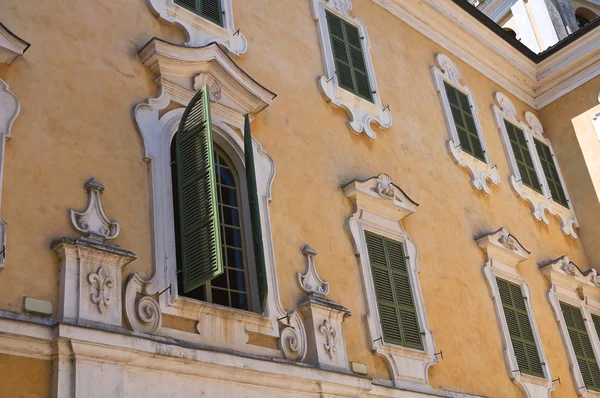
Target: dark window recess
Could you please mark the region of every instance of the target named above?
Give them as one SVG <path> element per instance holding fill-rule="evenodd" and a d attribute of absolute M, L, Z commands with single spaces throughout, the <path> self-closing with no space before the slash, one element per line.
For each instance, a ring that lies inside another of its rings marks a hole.
<path fill-rule="evenodd" d="M 520 286 L 497 277 L 497 283 L 499 290 L 504 313 L 511 339 L 512 346 L 516 357 L 520 372 L 539 377 L 544 377 L 542 366 L 534 336 L 525 301 Z"/>
<path fill-rule="evenodd" d="M 395 344 L 417 349 L 423 351 L 423 344 L 411 286 L 407 261 L 402 243 L 369 232 L 365 232 L 370 263 L 383 335 L 383 340 L 388 343 Z"/>
<path fill-rule="evenodd" d="M 358 28 L 342 19 L 331 12 L 327 11 L 327 21 L 335 65 L 338 85 L 342 88 L 355 94 L 373 103 L 373 95 L 366 66 L 365 55 L 363 51 L 362 38 Z"/>
<path fill-rule="evenodd" d="M 600 369 L 592 347 L 583 316 L 580 309 L 560 301 L 560 305 L 569 335 L 580 371 L 586 388 L 596 391 L 600 391 Z"/>
<path fill-rule="evenodd" d="M 524 131 L 506 120 L 504 122 L 511 146 L 523 184 L 541 194 L 542 190 L 525 136 Z"/>
<path fill-rule="evenodd" d="M 175 3 L 195 13 L 220 26 L 223 26 L 223 16 L 221 0 L 175 0 Z"/>
<path fill-rule="evenodd" d="M 459 138 L 461 149 L 468 154 L 484 162 L 486 162 L 482 143 L 476 127 L 474 116 L 472 112 L 468 96 L 448 83 L 444 82 L 446 93 L 449 101 L 453 119 Z"/>
<path fill-rule="evenodd" d="M 568 208 L 568 203 L 565 192 L 560 179 L 554 158 L 550 149 L 547 145 L 538 140 L 535 140 L 536 147 L 549 189 L 553 200 L 565 207 Z"/>

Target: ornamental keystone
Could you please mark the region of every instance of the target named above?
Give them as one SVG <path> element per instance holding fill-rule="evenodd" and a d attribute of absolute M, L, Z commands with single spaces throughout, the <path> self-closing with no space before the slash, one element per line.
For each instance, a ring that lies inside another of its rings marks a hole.
<path fill-rule="evenodd" d="M 87 238 L 97 241 L 104 242 L 105 239 L 113 239 L 117 237 L 119 233 L 119 223 L 111 221 L 107 217 L 101 204 L 100 195 L 104 190 L 104 186 L 92 177 L 83 187 L 87 190 L 89 196 L 87 209 L 81 213 L 74 210 L 70 210 L 71 221 L 74 227 L 79 231 L 87 235 Z"/>

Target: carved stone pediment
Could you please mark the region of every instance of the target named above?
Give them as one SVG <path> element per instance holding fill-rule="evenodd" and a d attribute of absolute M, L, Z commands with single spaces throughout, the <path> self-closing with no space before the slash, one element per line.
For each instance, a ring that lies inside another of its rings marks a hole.
<path fill-rule="evenodd" d="M 0 24 L 0 64 L 11 64 L 23 55 L 30 45 L 29 43 L 20 38 L 12 32 L 1 23 Z"/>
<path fill-rule="evenodd" d="M 574 263 L 570 259 L 568 256 L 562 256 L 541 267 L 540 270 L 546 276 L 551 283 L 573 290 L 584 288 L 593 288 L 600 287 L 600 279 L 595 269 L 591 269 L 587 271 L 581 271 L 579 267 Z"/>
<path fill-rule="evenodd" d="M 489 258 L 497 259 L 508 265 L 513 266 L 525 260 L 530 254 L 515 237 L 511 235 L 507 229 L 503 227 L 496 231 L 485 235 L 475 240 L 480 248 L 482 248 Z"/>
<path fill-rule="evenodd" d="M 258 83 L 245 72 L 215 43 L 202 47 L 193 48 L 176 45 L 154 38 L 143 47 L 138 54 L 142 63 L 150 68 L 155 75 L 157 85 L 162 88 L 163 92 L 169 94 L 172 100 L 186 106 L 200 85 L 208 84 L 211 90 L 211 100 L 217 103 L 212 107 L 213 112 L 218 112 L 223 107 L 242 116 L 247 113 L 256 114 L 271 104 L 276 95 Z"/>
<path fill-rule="evenodd" d="M 342 188 L 346 197 L 350 198 L 355 203 L 360 201 L 360 207 L 366 207 L 375 206 L 380 212 L 384 211 L 391 215 L 393 219 L 401 219 L 415 212 L 418 204 L 414 201 L 398 186 L 393 183 L 389 175 L 382 173 L 377 176 L 363 181 L 354 180 Z"/>

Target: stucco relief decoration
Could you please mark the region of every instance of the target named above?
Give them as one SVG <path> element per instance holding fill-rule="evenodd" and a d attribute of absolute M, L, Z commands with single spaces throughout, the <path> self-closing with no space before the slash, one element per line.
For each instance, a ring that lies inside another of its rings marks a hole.
<path fill-rule="evenodd" d="M 307 351 L 307 337 L 303 323 L 300 317 L 296 311 L 292 311 L 284 317 L 280 321 L 284 326 L 280 333 L 279 344 L 282 351 L 286 359 L 293 361 L 304 361 Z"/>
<path fill-rule="evenodd" d="M 514 238 L 506 231 L 507 232 L 503 233 L 499 240 L 499 242 L 507 248 L 511 250 L 516 250 L 517 248 L 517 244 Z"/>
<path fill-rule="evenodd" d="M 90 299 L 92 303 L 97 305 L 98 310 L 102 315 L 105 311 L 107 306 L 111 305 L 111 290 L 114 286 L 114 282 L 113 278 L 106 274 L 105 270 L 101 267 L 95 272 L 88 274 L 88 281 L 91 286 L 92 293 L 90 295 Z"/>
<path fill-rule="evenodd" d="M 132 329 L 136 332 L 151 334 L 156 334 L 160 328 L 162 323 L 162 314 L 160 306 L 157 300 L 154 296 L 158 294 L 156 279 L 152 278 L 148 282 L 135 273 L 128 280 L 126 288 L 124 305 L 126 318 Z"/>
<path fill-rule="evenodd" d="M 74 210 L 70 210 L 71 222 L 76 229 L 81 232 L 87 234 L 87 238 L 103 242 L 106 239 L 113 239 L 117 237 L 119 233 L 119 223 L 111 221 L 107 217 L 101 204 L 100 195 L 104 190 L 104 186 L 96 180 L 92 178 L 83 186 L 88 192 L 88 205 L 86 210 L 82 212 L 78 212 Z"/>
<path fill-rule="evenodd" d="M 308 294 L 315 294 L 321 296 L 326 296 L 329 292 L 329 286 L 328 282 L 324 282 L 319 276 L 316 270 L 314 258 L 318 253 L 308 245 L 305 245 L 302 250 L 302 253 L 306 258 L 308 268 L 305 274 L 298 273 L 298 281 L 301 289 Z"/>
<path fill-rule="evenodd" d="M 377 191 L 382 197 L 386 199 L 393 200 L 395 196 L 395 190 L 390 176 L 385 173 L 381 173 L 378 177 Z"/>
<path fill-rule="evenodd" d="M 184 44 L 189 47 L 203 47 L 212 42 L 216 42 L 225 47 L 231 53 L 235 55 L 241 55 L 247 51 L 248 43 L 244 34 L 235 27 L 232 0 L 222 0 L 222 27 L 197 14 L 175 3 L 175 0 L 149 0 L 150 5 L 161 20 L 169 24 L 174 24 L 184 29 L 187 34 L 187 40 Z"/>
<path fill-rule="evenodd" d="M 474 97 L 470 89 L 461 83 L 461 75 L 460 71 L 456 65 L 447 55 L 440 53 L 435 56 L 435 66 L 431 66 L 431 72 L 433 79 L 435 88 L 438 93 L 441 105 L 444 113 L 447 130 L 451 139 L 447 142 L 447 148 L 455 163 L 467 170 L 471 176 L 471 183 L 474 188 L 488 195 L 492 193 L 490 184 L 497 185 L 500 181 L 500 175 L 497 168 L 491 164 L 487 151 L 486 143 L 482 134 L 482 129 L 478 115 L 478 111 Z M 479 136 L 484 154 L 485 161 L 480 160 L 463 151 L 455 124 L 452 110 L 448 98 L 444 81 L 448 83 L 467 95 L 471 109 L 476 129 Z"/>
<path fill-rule="evenodd" d="M 563 260 L 562 268 L 564 272 L 572 276 L 575 276 L 577 272 L 575 265 L 570 261 L 568 257 L 565 257 L 564 262 Z"/>
<path fill-rule="evenodd" d="M 329 320 L 324 320 L 322 324 L 319 328 L 320 333 L 325 336 L 325 342 L 323 345 L 323 347 L 328 356 L 332 359 L 337 349 L 336 346 L 336 339 L 337 333 L 336 329 L 332 327 Z"/>
<path fill-rule="evenodd" d="M 322 96 L 332 105 L 343 109 L 349 117 L 348 125 L 351 131 L 359 134 L 364 133 L 367 139 L 376 139 L 376 134 L 372 127 L 372 123 L 376 123 L 380 128 L 389 128 L 392 123 L 392 117 L 388 106 L 382 104 L 370 53 L 370 44 L 365 24 L 360 19 L 350 16 L 349 11 L 352 7 L 350 0 L 311 0 L 313 17 L 317 23 L 321 45 L 321 50 L 324 66 L 324 76 L 320 77 L 318 81 Z M 366 69 L 370 81 L 373 103 L 340 87 L 338 82 L 326 17 L 326 8 L 358 27 L 361 37 Z"/>
<path fill-rule="evenodd" d="M 10 90 L 8 85 L 0 78 L 0 178 L 3 174 L 5 145 L 7 140 L 11 139 L 11 129 L 13 124 L 20 112 L 20 102 L 17 96 Z M 5 268 L 6 256 L 6 251 L 4 250 L 6 246 L 6 233 L 7 225 L 4 221 L 0 219 L 0 250 L 2 250 L 2 255 L 0 255 L 0 271 Z M 0 203 L 1 205 L 2 184 L 2 180 L 0 180 Z"/>
<path fill-rule="evenodd" d="M 495 99 L 497 104 L 504 113 L 506 117 L 509 121 L 517 121 L 517 113 L 516 108 L 510 99 L 504 94 L 498 91 L 495 95 Z"/>
<path fill-rule="evenodd" d="M 199 91 L 203 86 L 207 85 L 209 86 L 210 100 L 214 102 L 220 102 L 222 97 L 222 93 L 221 88 L 219 84 L 215 78 L 211 75 L 207 73 L 199 73 L 194 79 L 194 90 Z"/>

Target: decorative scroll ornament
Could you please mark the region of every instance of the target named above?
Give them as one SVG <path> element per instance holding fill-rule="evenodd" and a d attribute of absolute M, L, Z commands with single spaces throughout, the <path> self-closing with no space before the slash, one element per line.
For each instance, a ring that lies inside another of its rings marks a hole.
<path fill-rule="evenodd" d="M 538 118 L 531 112 L 527 111 L 525 114 L 525 118 L 527 122 L 530 126 L 534 134 L 535 135 L 545 141 L 545 139 L 543 135 L 544 131 L 544 130 Z"/>
<path fill-rule="evenodd" d="M 377 178 L 378 180 L 377 191 L 383 198 L 393 200 L 395 195 L 395 189 L 392 183 L 391 177 L 385 173 L 381 173 Z"/>
<path fill-rule="evenodd" d="M 288 360 L 295 361 L 303 361 L 307 352 L 307 339 L 304 326 L 300 317 L 296 311 L 292 311 L 279 321 L 286 326 L 281 330 L 279 342 L 280 347 L 284 355 Z"/>
<path fill-rule="evenodd" d="M 332 360 L 336 350 L 336 339 L 337 333 L 336 329 L 332 327 L 329 320 L 324 320 L 322 325 L 319 327 L 319 331 L 325 336 L 325 343 L 322 345 L 328 355 Z"/>
<path fill-rule="evenodd" d="M 590 271 L 590 277 L 589 275 L 590 280 L 594 285 L 599 286 L 600 286 L 600 277 L 597 272 L 596 269 L 592 268 Z"/>
<path fill-rule="evenodd" d="M 352 5 L 350 0 L 328 0 L 328 2 L 329 6 L 341 14 L 348 18 L 350 17 L 349 12 L 352 8 Z"/>
<path fill-rule="evenodd" d="M 317 273 L 315 265 L 314 258 L 318 253 L 308 245 L 305 245 L 302 250 L 302 254 L 306 257 L 308 269 L 305 274 L 298 273 L 298 281 L 301 289 L 308 294 L 315 294 L 321 296 L 326 296 L 329 292 L 329 284 L 321 279 Z"/>
<path fill-rule="evenodd" d="M 507 118 L 513 121 L 516 121 L 517 112 L 515 107 L 511 100 L 504 94 L 500 92 L 496 92 L 495 99 L 497 104 L 502 110 Z"/>
<path fill-rule="evenodd" d="M 113 278 L 107 275 L 104 269 L 100 267 L 97 272 L 88 274 L 88 281 L 91 286 L 92 292 L 90 296 L 90 299 L 92 303 L 97 305 L 99 311 L 102 315 L 105 311 L 107 306 L 111 305 L 110 291 L 114 286 L 114 282 Z"/>
<path fill-rule="evenodd" d="M 509 234 L 504 234 L 500 237 L 499 241 L 507 248 L 511 250 L 515 250 L 517 249 L 517 245 L 515 239 Z"/>
<path fill-rule="evenodd" d="M 136 273 L 130 276 L 126 286 L 125 299 L 125 315 L 132 329 L 136 332 L 151 334 L 156 334 L 160 328 L 162 323 L 162 314 L 158 301 L 152 296 L 158 293 L 157 285 L 155 277 L 147 281 L 143 279 Z"/>
<path fill-rule="evenodd" d="M 199 91 L 203 86 L 208 85 L 210 94 L 210 100 L 214 102 L 220 102 L 222 98 L 222 94 L 220 85 L 215 78 L 211 75 L 207 73 L 200 73 L 195 77 L 193 86 L 195 91 Z"/>
<path fill-rule="evenodd" d="M 100 195 L 105 187 L 92 177 L 84 186 L 88 193 L 89 197 L 87 209 L 81 213 L 74 210 L 70 210 L 71 221 L 75 228 L 79 231 L 86 234 L 88 238 L 102 242 L 106 239 L 113 239 L 117 237 L 119 233 L 119 222 L 110 221 L 106 215 L 101 204 Z"/>
<path fill-rule="evenodd" d="M 435 61 L 438 66 L 443 73 L 446 80 L 454 84 L 462 87 L 462 84 L 460 83 L 461 75 L 460 71 L 456 65 L 449 57 L 442 53 L 435 55 Z"/>
<path fill-rule="evenodd" d="M 569 257 L 565 256 L 563 259 L 562 264 L 562 270 L 566 273 L 570 275 L 575 276 L 577 273 L 577 269 L 575 265 L 570 261 Z"/>

